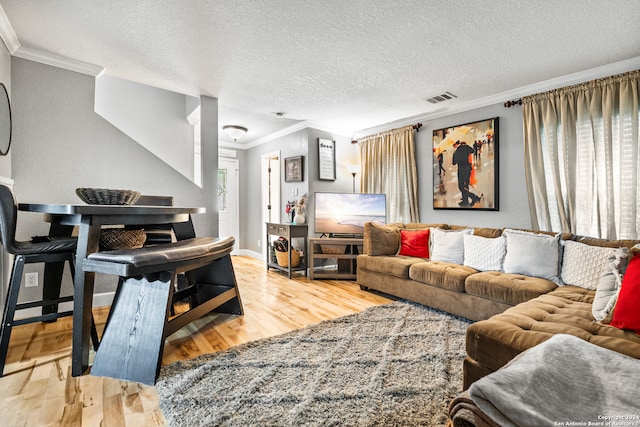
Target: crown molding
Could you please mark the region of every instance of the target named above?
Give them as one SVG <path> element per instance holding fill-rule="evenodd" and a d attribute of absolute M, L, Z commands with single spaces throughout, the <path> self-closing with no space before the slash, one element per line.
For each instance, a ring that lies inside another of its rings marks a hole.
<path fill-rule="evenodd" d="M 96 77 L 104 71 L 103 67 L 93 64 L 69 58 L 41 50 L 29 48 L 22 46 L 6 14 L 0 4 L 0 36 L 12 56 L 37 62 Z"/>
<path fill-rule="evenodd" d="M 35 49 L 27 48 L 21 45 L 13 54 L 13 56 L 41 63 L 95 77 L 103 72 L 103 67 L 93 64 L 69 58 L 59 55 Z"/>
<path fill-rule="evenodd" d="M 353 139 L 356 139 L 388 130 L 416 123 L 416 122 L 432 120 L 489 106 L 503 103 L 509 99 L 515 99 L 534 94 L 548 91 L 618 74 L 640 69 L 640 56 L 633 58 L 551 79 L 470 101 L 460 103 L 448 108 L 442 107 L 432 111 L 390 122 L 377 126 L 360 130 L 354 133 Z"/>
<path fill-rule="evenodd" d="M 256 147 L 299 131 L 310 128 L 344 136 L 351 138 L 344 130 L 337 130 L 321 123 L 309 120 L 303 120 L 294 124 L 245 144 L 236 142 L 232 142 L 224 140 L 219 140 L 219 146 L 224 147 L 229 147 L 244 150 Z"/>
<path fill-rule="evenodd" d="M 0 6 L 0 37 L 3 41 L 9 52 L 13 55 L 16 50 L 20 47 L 20 43 L 1 5 Z"/>

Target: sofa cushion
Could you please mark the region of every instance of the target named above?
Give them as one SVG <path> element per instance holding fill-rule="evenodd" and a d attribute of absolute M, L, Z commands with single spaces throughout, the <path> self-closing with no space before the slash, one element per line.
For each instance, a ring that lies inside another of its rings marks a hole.
<path fill-rule="evenodd" d="M 468 356 L 484 366 L 494 371 L 503 366 L 521 352 L 538 344 L 558 333 L 570 334 L 595 344 L 640 359 L 640 336 L 632 333 L 594 322 L 591 312 L 591 307 L 595 291 L 572 286 L 563 286 L 529 301 L 520 304 L 486 320 L 474 323 L 466 331 L 466 349 Z"/>
<path fill-rule="evenodd" d="M 380 255 L 394 255 L 398 252 L 400 244 L 400 236 L 399 227 L 395 225 L 382 225 L 372 222 L 367 222 L 364 226 L 364 234 L 363 249 L 365 254 L 373 256 Z"/>
<path fill-rule="evenodd" d="M 429 243 L 430 229 L 420 229 L 410 230 L 402 229 L 400 232 L 400 248 L 398 255 L 418 257 L 428 259 L 429 257 Z"/>
<path fill-rule="evenodd" d="M 464 246 L 464 265 L 480 271 L 502 271 L 503 262 L 506 251 L 506 240 L 504 236 L 500 236 L 496 238 L 487 238 L 479 236 L 466 234 L 463 236 Z"/>
<path fill-rule="evenodd" d="M 409 268 L 416 263 L 429 263 L 422 258 L 399 256 L 379 256 L 359 255 L 357 258 L 357 262 L 358 268 L 376 272 L 395 276 L 401 278 L 409 278 Z"/>
<path fill-rule="evenodd" d="M 560 235 L 552 236 L 509 229 L 505 229 L 503 233 L 506 237 L 507 241 L 507 251 L 503 265 L 504 273 L 521 274 L 534 277 L 538 277 L 550 280 L 559 285 L 563 284 L 559 276 L 561 256 Z"/>
<path fill-rule="evenodd" d="M 464 292 L 464 287 L 465 279 L 469 276 L 477 272 L 477 270 L 457 264 L 431 260 L 431 262 L 418 263 L 411 265 L 409 272 L 409 277 L 413 280 L 423 283 L 457 292 Z"/>
<path fill-rule="evenodd" d="M 495 271 L 486 271 L 469 276 L 465 281 L 465 288 L 466 293 L 495 301 L 503 302 L 512 305 L 516 305 L 522 302 L 530 300 L 555 289 L 558 287 L 555 283 L 545 279 L 514 274 L 503 273 Z"/>
<path fill-rule="evenodd" d="M 449 230 L 444 230 L 433 228 L 431 233 L 431 259 L 433 260 L 459 264 L 463 265 L 464 249 L 463 234 L 473 234 L 473 229 L 466 229 L 453 231 Z"/>
<path fill-rule="evenodd" d="M 478 227 L 474 227 L 473 230 L 473 234 L 477 236 L 489 238 L 495 238 L 501 236 L 503 232 L 503 228 L 494 228 Z M 457 225 L 450 225 L 448 229 L 455 230 L 461 230 L 470 228 L 469 226 Z"/>
<path fill-rule="evenodd" d="M 409 230 L 418 229 L 437 228 L 444 229 L 448 229 L 448 225 L 444 223 L 433 223 L 429 224 L 425 223 L 408 223 L 403 227 Z"/>
<path fill-rule="evenodd" d="M 617 249 L 589 245 L 582 243 L 568 240 L 563 242 L 563 253 L 561 273 L 561 277 L 563 284 L 572 285 L 594 290 L 596 289 L 604 268 L 609 263 L 608 259 Z"/>
<path fill-rule="evenodd" d="M 583 236 L 574 236 L 574 240 L 588 245 L 604 247 L 613 248 L 623 247 L 630 248 L 640 243 L 640 240 L 610 240 L 591 237 Z"/>
<path fill-rule="evenodd" d="M 613 310 L 613 316 L 610 324 L 615 327 L 631 331 L 640 334 L 640 299 L 640 255 L 636 255 L 630 260 L 623 278 L 617 301 Z"/>
<path fill-rule="evenodd" d="M 626 269 L 628 263 L 629 249 L 625 247 L 616 249 L 614 253 L 609 258 L 609 264 L 604 268 L 602 276 L 599 280 L 592 306 L 592 313 L 596 321 L 602 321 L 606 323 L 610 320 L 610 315 L 617 300 L 619 290 L 622 282 L 622 278 Z"/>

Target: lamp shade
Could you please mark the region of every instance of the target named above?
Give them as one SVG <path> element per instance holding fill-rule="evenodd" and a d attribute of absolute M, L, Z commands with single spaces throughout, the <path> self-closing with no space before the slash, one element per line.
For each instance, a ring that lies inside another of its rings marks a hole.
<path fill-rule="evenodd" d="M 225 125 L 227 126 L 223 126 L 223 130 L 227 133 L 229 137 L 235 141 L 236 141 L 242 137 L 248 130 L 247 128 L 241 126 L 233 125 Z"/>

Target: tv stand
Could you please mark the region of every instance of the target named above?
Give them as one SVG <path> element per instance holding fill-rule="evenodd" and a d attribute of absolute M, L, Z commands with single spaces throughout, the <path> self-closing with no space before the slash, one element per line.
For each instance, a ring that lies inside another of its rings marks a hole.
<path fill-rule="evenodd" d="M 310 279 L 318 279 L 323 278 L 332 279 L 355 280 L 357 265 L 356 259 L 359 254 L 358 247 L 363 244 L 363 238 L 343 237 L 310 238 L 309 273 Z M 329 270 L 320 269 L 316 269 L 315 265 L 317 259 L 331 259 L 329 258 L 337 259 L 337 268 Z"/>

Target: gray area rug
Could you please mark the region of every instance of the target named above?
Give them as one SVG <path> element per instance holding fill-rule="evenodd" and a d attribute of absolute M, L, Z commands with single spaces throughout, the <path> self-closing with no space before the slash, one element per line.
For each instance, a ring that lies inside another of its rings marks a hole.
<path fill-rule="evenodd" d="M 285 334 L 244 344 L 227 350 L 164 366 L 156 385 L 163 413 L 170 426 L 440 426 L 446 425 L 449 402 L 461 391 L 465 331 L 470 321 L 410 302 L 398 301 L 389 304 L 373 307 L 356 314 L 324 322 Z"/>

